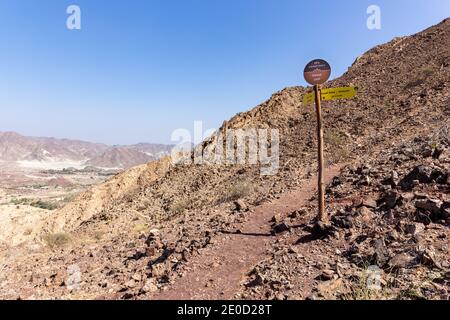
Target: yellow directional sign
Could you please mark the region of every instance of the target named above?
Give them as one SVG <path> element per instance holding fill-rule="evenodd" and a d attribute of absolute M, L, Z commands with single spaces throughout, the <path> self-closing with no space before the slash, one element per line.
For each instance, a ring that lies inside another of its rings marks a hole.
<path fill-rule="evenodd" d="M 342 99 L 349 99 L 355 97 L 358 92 L 359 88 L 354 86 L 352 87 L 343 87 L 326 89 L 322 89 L 321 92 L 321 100 L 326 101 Z M 314 103 L 314 92 L 304 95 L 303 102 L 304 105 L 308 105 Z"/>
<path fill-rule="evenodd" d="M 358 91 L 358 87 L 341 87 L 339 88 L 334 88 L 321 90 L 321 98 L 326 101 L 329 100 L 345 99 L 349 99 L 355 97 Z"/>

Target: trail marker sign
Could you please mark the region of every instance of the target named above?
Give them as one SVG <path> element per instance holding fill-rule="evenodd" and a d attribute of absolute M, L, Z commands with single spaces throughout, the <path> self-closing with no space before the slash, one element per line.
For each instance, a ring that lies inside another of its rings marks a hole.
<path fill-rule="evenodd" d="M 314 85 L 319 85 L 325 83 L 329 78 L 331 74 L 331 68 L 329 64 L 325 60 L 317 59 L 312 61 L 307 64 L 304 70 L 304 75 L 305 79 L 309 84 Z"/>
<path fill-rule="evenodd" d="M 324 174 L 324 152 L 323 131 L 321 105 L 321 100 L 332 100 L 353 98 L 358 93 L 358 87 L 347 87 L 333 88 L 321 90 L 320 85 L 325 83 L 329 78 L 331 74 L 331 66 L 324 60 L 320 59 L 316 59 L 307 64 L 304 71 L 304 79 L 310 84 L 314 86 L 314 91 L 303 96 L 303 105 L 308 105 L 314 102 L 316 106 L 317 124 L 318 150 L 318 197 L 319 205 L 318 220 L 325 223 L 329 222 L 329 217 L 325 210 L 325 197 Z"/>

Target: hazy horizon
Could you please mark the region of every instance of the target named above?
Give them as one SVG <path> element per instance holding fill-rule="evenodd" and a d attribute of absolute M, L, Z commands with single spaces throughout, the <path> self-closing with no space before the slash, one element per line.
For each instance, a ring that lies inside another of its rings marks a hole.
<path fill-rule="evenodd" d="M 102 144 L 114 147 L 128 146 L 135 145 L 143 144 L 164 145 L 175 145 L 172 143 L 166 143 L 168 144 L 160 143 L 156 143 L 149 141 L 140 141 L 132 143 L 126 144 L 113 144 L 90 140 L 85 140 L 74 138 L 61 137 L 53 136 L 36 136 L 26 135 L 16 131 L 10 130 L 0 130 L 0 134 L 5 133 L 14 133 L 28 138 L 49 139 L 68 140 L 85 142 L 97 144 Z"/>
<path fill-rule="evenodd" d="M 273 93 L 290 86 L 305 85 L 302 73 L 305 63 L 314 58 L 323 58 L 330 62 L 333 69 L 332 79 L 342 75 L 357 57 L 372 47 L 397 37 L 413 34 L 440 22 L 450 15 L 450 2 L 442 0 L 427 1 L 349 1 L 345 3 L 326 1 L 316 1 L 305 4 L 295 0 L 272 1 L 268 0 L 229 1 L 220 3 L 203 0 L 189 3 L 180 1 L 136 1 L 132 3 L 121 1 L 47 1 L 33 2 L 0 0 L 1 37 L 0 54 L 1 63 L 0 102 L 3 107 L 0 119 L 0 131 L 13 131 L 26 136 L 63 138 L 116 145 L 147 143 L 174 144 L 170 139 L 171 133 L 178 128 L 193 130 L 193 121 L 203 120 L 204 129 L 215 128 L 237 113 L 248 110 L 268 99 Z M 368 5 L 381 6 L 382 30 L 369 30 L 366 25 Z M 81 9 L 81 30 L 66 29 L 67 7 L 76 3 Z"/>

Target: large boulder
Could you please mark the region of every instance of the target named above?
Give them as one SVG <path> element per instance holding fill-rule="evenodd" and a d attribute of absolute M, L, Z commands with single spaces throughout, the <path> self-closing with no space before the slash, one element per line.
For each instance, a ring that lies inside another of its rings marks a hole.
<path fill-rule="evenodd" d="M 427 166 L 425 166 L 421 165 L 416 167 L 405 177 L 400 181 L 400 186 L 405 190 L 409 190 L 413 187 L 414 183 L 414 181 L 418 181 L 421 183 L 431 183 L 432 181 L 432 177 L 433 169 Z"/>

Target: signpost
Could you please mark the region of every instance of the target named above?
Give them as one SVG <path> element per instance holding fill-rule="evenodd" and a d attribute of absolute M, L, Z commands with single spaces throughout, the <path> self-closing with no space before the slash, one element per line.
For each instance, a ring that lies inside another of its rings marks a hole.
<path fill-rule="evenodd" d="M 348 87 L 334 88 L 321 90 L 320 86 L 328 80 L 331 74 L 331 67 L 325 60 L 317 59 L 308 63 L 304 71 L 304 79 L 310 84 L 314 86 L 314 91 L 304 96 L 303 101 L 303 105 L 308 105 L 314 102 L 316 106 L 317 124 L 318 152 L 318 202 L 319 206 L 318 219 L 320 222 L 327 223 L 329 219 L 325 209 L 325 197 L 324 174 L 324 150 L 321 104 L 321 100 L 332 100 L 353 98 L 358 93 L 358 87 Z"/>
<path fill-rule="evenodd" d="M 323 138 L 323 130 L 322 121 L 321 104 L 320 85 L 326 82 L 329 78 L 331 74 L 331 67 L 325 60 L 317 59 L 307 64 L 304 71 L 305 80 L 310 84 L 314 86 L 314 94 L 316 107 L 317 123 L 318 151 L 318 192 L 319 210 L 318 217 L 319 221 L 328 222 L 328 217 L 325 211 L 325 199 L 324 176 Z"/>

